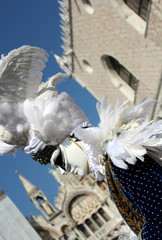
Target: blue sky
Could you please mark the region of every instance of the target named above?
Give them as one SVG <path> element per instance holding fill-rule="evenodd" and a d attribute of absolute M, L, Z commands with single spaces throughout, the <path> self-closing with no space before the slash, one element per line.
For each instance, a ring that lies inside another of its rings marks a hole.
<path fill-rule="evenodd" d="M 61 42 L 61 30 L 59 26 L 60 22 L 59 12 L 57 0 L 47 0 L 49 1 L 41 0 L 16 0 L 12 1 L 7 0 L 1 1 L 0 14 L 0 53 L 5 55 L 12 49 L 25 45 L 37 46 L 45 49 L 50 54 L 46 69 L 43 72 L 43 81 L 47 81 L 47 78 L 61 71 L 51 53 L 52 51 L 58 55 L 62 55 Z M 0 189 L 5 191 L 7 194 L 25 216 L 29 216 L 31 214 L 38 215 L 39 213 L 30 201 L 18 177 L 15 173 L 16 170 L 32 183 L 42 190 L 52 204 L 54 199 L 57 194 L 59 185 L 47 171 L 47 166 L 43 166 L 37 163 L 21 151 L 19 151 L 16 156 L 10 155 L 0 157 Z M 74 100 L 84 111 L 92 124 L 96 125 L 98 121 L 98 118 L 95 105 L 97 100 L 85 89 L 81 87 L 72 79 L 67 79 L 64 83 L 59 84 L 57 88 L 59 92 L 64 91 L 68 92 Z"/>

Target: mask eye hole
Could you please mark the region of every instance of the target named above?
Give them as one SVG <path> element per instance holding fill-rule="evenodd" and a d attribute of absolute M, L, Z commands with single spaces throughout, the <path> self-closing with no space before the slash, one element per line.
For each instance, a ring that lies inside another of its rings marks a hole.
<path fill-rule="evenodd" d="M 61 167 L 64 171 L 65 169 L 65 162 L 64 162 L 61 150 L 60 150 L 58 155 L 54 161 L 54 163 L 57 167 Z"/>

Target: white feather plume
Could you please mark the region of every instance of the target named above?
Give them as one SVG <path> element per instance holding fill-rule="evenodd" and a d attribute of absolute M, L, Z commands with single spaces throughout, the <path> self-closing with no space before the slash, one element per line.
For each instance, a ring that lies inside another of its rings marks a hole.
<path fill-rule="evenodd" d="M 48 55 L 45 50 L 38 48 L 40 47 L 23 46 L 14 50 L 13 50 L 6 56 L 0 60 L 0 154 L 6 154 L 20 147 L 27 147 L 27 145 L 33 144 L 37 150 L 45 145 L 41 141 L 56 143 L 65 138 L 66 134 L 75 126 L 80 123 L 80 118 L 85 119 L 82 112 L 74 103 L 71 98 L 64 94 L 58 95 L 56 88 L 56 83 L 63 79 L 62 78 L 67 77 L 67 74 L 59 73 L 51 77 L 47 82 L 40 84 L 42 77 L 42 71 L 45 67 L 45 63 Z"/>
<path fill-rule="evenodd" d="M 0 62 L 0 126 L 1 124 L 0 133 L 0 139 L 4 144 L 1 143 L 1 148 L 7 147 L 6 143 L 10 145 L 18 145 L 23 146 L 27 141 L 27 137 L 29 125 L 25 117 L 23 109 L 23 102 L 28 98 L 35 98 L 38 94 L 38 87 L 41 81 L 42 75 L 42 71 L 45 67 L 45 63 L 47 60 L 47 54 L 44 50 L 37 47 L 23 46 L 19 48 L 11 51 L 7 56 L 3 56 Z M 11 147 L 10 148 L 8 145 L 9 152 Z"/>
<path fill-rule="evenodd" d="M 17 145 L 10 145 L 2 141 L 0 141 L 0 155 L 4 155 L 9 153 L 12 152 L 16 151 L 17 149 Z"/>
<path fill-rule="evenodd" d="M 0 102 L 11 102 L 9 103 L 17 102 L 21 102 L 28 98 L 34 98 L 37 96 L 38 88 L 42 78 L 42 71 L 45 67 L 45 63 L 48 59 L 47 58 L 48 55 L 45 50 L 41 49 L 38 47 L 32 47 L 26 45 L 14 50 L 10 51 L 7 56 L 3 56 L 3 57 L 0 61 Z"/>
<path fill-rule="evenodd" d="M 104 153 L 108 154 L 115 165 L 126 170 L 128 164 L 135 164 L 138 157 L 142 162 L 146 153 L 152 155 L 158 162 L 161 158 L 162 144 L 162 121 L 155 123 L 147 120 L 146 117 L 149 112 L 151 106 L 154 101 L 145 99 L 137 106 L 130 108 L 127 100 L 121 105 L 118 98 L 114 110 L 111 105 L 107 106 L 107 98 L 105 95 L 101 103 L 96 105 L 100 120 L 98 127 L 80 128 L 76 126 L 88 120 L 82 111 L 73 101 L 68 94 L 64 93 L 58 94 L 56 88 L 56 82 L 65 77 L 65 74 L 60 73 L 52 77 L 45 83 L 40 84 L 44 67 L 47 60 L 47 53 L 40 48 L 28 46 L 23 46 L 12 51 L 0 60 L 0 150 L 0 154 L 4 154 L 15 151 L 18 147 L 24 147 L 27 153 L 35 152 L 44 146 L 47 142 L 55 145 L 61 143 L 72 130 L 79 139 L 83 139 L 84 142 L 90 146 L 94 153 L 103 155 Z"/>
<path fill-rule="evenodd" d="M 36 133 L 36 136 L 43 140 L 44 142 L 49 143 L 56 145 L 63 141 L 72 130 L 72 129 L 76 127 L 83 122 L 87 120 L 86 116 L 80 108 L 74 103 L 72 99 L 67 93 L 63 92 L 56 97 L 58 98 L 53 99 L 49 98 L 45 99 L 37 99 L 33 101 L 27 99 L 24 103 L 24 112 L 27 119 L 30 124 L 30 129 Z"/>
<path fill-rule="evenodd" d="M 156 160 L 160 160 L 162 148 L 162 139 L 160 135 L 162 132 L 162 121 L 155 123 L 146 119 L 146 116 L 149 112 L 151 106 L 154 100 L 148 100 L 144 99 L 140 104 L 135 106 L 131 110 L 127 100 L 121 106 L 118 98 L 114 109 L 112 109 L 111 105 L 107 106 L 107 98 L 108 97 L 104 96 L 101 104 L 97 104 L 97 110 L 100 118 L 100 122 L 98 127 L 85 129 L 77 129 L 75 133 L 78 137 L 80 136 L 87 143 L 93 146 L 95 150 L 97 149 L 98 153 L 107 153 L 111 159 L 114 164 L 120 168 L 127 169 L 128 167 L 127 163 L 132 164 L 136 164 L 137 158 L 144 162 L 144 157 L 145 153 L 156 156 Z"/>

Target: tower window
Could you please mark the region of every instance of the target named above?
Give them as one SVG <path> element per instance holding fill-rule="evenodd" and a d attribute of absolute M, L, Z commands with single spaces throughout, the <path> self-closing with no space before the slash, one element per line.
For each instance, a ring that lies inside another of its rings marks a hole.
<path fill-rule="evenodd" d="M 122 79 L 123 80 L 135 91 L 136 91 L 138 85 L 138 81 L 128 70 L 115 59 L 113 57 L 109 57 L 111 64 L 114 69 L 117 73 Z"/>
<path fill-rule="evenodd" d="M 147 17 L 147 13 L 150 0 L 124 0 L 124 1 L 128 6 L 129 7 L 137 14 L 145 21 L 146 21 Z"/>

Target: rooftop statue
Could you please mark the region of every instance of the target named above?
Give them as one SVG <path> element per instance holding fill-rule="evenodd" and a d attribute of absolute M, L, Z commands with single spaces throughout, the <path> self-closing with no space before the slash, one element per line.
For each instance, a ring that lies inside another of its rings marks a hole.
<path fill-rule="evenodd" d="M 114 110 L 111 105 L 107 105 L 107 97 L 104 96 L 102 102 L 97 104 L 97 109 L 100 119 L 100 121 L 97 127 L 92 126 L 83 112 L 74 102 L 70 96 L 65 92 L 58 94 L 56 88 L 56 83 L 66 76 L 66 74 L 60 73 L 52 77 L 45 83 L 41 83 L 42 75 L 42 71 L 45 67 L 48 55 L 44 50 L 37 47 L 23 46 L 12 51 L 6 56 L 2 56 L 0 63 L 0 154 L 2 155 L 17 151 L 20 147 L 25 153 L 30 154 L 33 159 L 42 164 L 46 164 L 50 163 L 53 167 L 58 168 L 63 175 L 69 172 L 83 176 L 92 173 L 100 181 L 106 176 L 108 185 L 112 196 L 121 214 L 135 234 L 142 240 L 154 239 L 158 240 L 162 239 L 162 234 L 161 213 L 162 209 L 161 194 L 161 189 L 162 131 L 162 121 L 154 122 L 148 120 L 147 116 L 154 100 L 143 100 L 136 106 L 130 108 L 128 100 L 121 104 L 118 98 Z"/>

